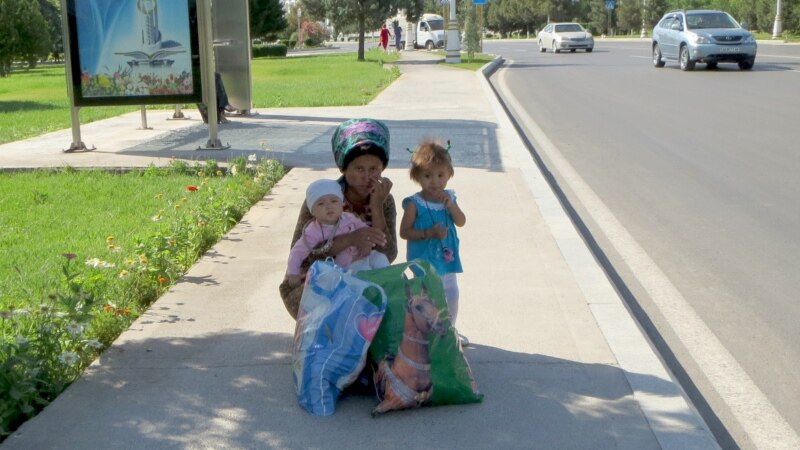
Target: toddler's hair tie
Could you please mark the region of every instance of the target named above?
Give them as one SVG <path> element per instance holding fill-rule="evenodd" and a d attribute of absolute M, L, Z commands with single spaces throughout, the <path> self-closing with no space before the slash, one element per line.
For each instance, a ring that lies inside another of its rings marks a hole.
<path fill-rule="evenodd" d="M 451 142 L 449 139 L 446 141 L 446 145 L 445 149 L 449 154 L 449 152 L 451 149 Z M 413 155 L 415 152 L 415 150 L 411 150 L 410 147 L 406 147 L 406 151 L 411 154 Z"/>

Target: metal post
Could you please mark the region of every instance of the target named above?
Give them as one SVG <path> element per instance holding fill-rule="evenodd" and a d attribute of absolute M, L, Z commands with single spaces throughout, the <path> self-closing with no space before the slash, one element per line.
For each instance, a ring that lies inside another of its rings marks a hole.
<path fill-rule="evenodd" d="M 207 109 L 209 136 L 205 149 L 222 149 L 223 147 L 218 137 L 218 122 L 217 97 L 215 81 L 215 64 L 212 32 L 213 34 L 211 7 L 212 7 L 211 0 L 198 0 L 198 31 L 200 54 L 201 70 L 201 74 L 203 89 L 203 101 Z"/>
<path fill-rule="evenodd" d="M 450 6 L 449 20 L 448 25 L 445 63 L 461 63 L 460 52 L 460 40 L 458 22 L 456 15 L 456 0 L 449 0 Z"/>
<path fill-rule="evenodd" d="M 772 39 L 778 39 L 782 33 L 781 5 L 781 0 L 777 0 L 776 15 L 773 30 Z"/>
<path fill-rule="evenodd" d="M 67 91 L 70 104 L 70 111 L 72 134 L 72 143 L 68 149 L 62 150 L 66 152 L 81 151 L 88 150 L 86 145 L 82 142 L 81 137 L 79 113 L 79 108 L 74 105 L 74 91 L 71 64 L 71 50 L 69 37 L 68 18 L 68 13 L 66 0 L 61 0 L 62 22 L 62 39 L 64 51 L 64 57 Z M 96 148 L 92 147 L 92 150 Z"/>
<path fill-rule="evenodd" d="M 140 108 L 141 112 L 141 124 L 142 124 L 140 129 L 143 130 L 148 130 L 153 128 L 148 127 L 147 123 L 146 110 L 146 106 L 142 104 Z"/>
<path fill-rule="evenodd" d="M 174 110 L 172 117 L 167 119 L 168 120 L 186 120 L 190 118 L 189 116 L 184 114 L 182 111 L 182 107 L 180 104 L 176 104 Z"/>

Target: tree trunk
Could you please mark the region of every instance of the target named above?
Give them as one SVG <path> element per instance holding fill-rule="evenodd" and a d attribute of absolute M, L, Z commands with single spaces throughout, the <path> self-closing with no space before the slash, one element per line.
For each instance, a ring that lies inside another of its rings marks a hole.
<path fill-rule="evenodd" d="M 359 36 L 358 57 L 357 61 L 365 61 L 365 17 L 360 14 L 358 24 Z"/>

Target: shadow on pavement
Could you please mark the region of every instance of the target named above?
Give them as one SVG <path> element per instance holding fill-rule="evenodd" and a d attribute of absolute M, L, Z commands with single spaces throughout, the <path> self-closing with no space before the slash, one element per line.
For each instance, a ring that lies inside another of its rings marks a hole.
<path fill-rule="evenodd" d="M 271 115 L 260 118 L 232 119 L 229 123 L 221 125 L 218 136 L 223 145 L 231 144 L 229 149 L 217 150 L 197 150 L 209 140 L 206 126 L 201 124 L 173 131 L 120 152 L 125 155 L 171 157 L 190 160 L 215 159 L 224 163 L 237 156 L 255 155 L 278 160 L 288 167 L 312 167 L 327 168 L 331 167 L 330 142 L 335 127 L 347 118 L 341 117 L 278 116 Z M 392 154 L 389 167 L 407 167 L 409 158 L 405 148 L 413 148 L 423 136 L 439 137 L 452 142 L 454 165 L 461 167 L 482 168 L 490 170 L 502 170 L 502 160 L 498 152 L 496 123 L 468 120 L 443 119 L 439 120 L 384 120 L 392 131 L 391 138 Z"/>
<path fill-rule="evenodd" d="M 114 345 L 62 397 L 31 422 L 45 420 L 59 424 L 47 429 L 64 448 L 91 448 L 101 442 L 105 448 L 138 448 L 213 447 L 223 444 L 231 448 L 352 448 L 359 446 L 382 448 L 616 448 L 624 441 L 626 448 L 650 448 L 657 445 L 619 368 L 597 364 L 587 364 L 536 354 L 525 354 L 477 344 L 465 351 L 485 400 L 481 404 L 428 407 L 417 410 L 394 412 L 374 420 L 369 413 L 377 402 L 373 396 L 346 396 L 339 400 L 336 413 L 328 417 L 312 417 L 297 405 L 291 377 L 291 335 L 287 333 L 257 333 L 232 330 L 200 337 L 154 338 Z M 34 448 L 49 441 L 36 442 L 44 436 L 26 435 L 26 428 L 6 442 L 12 448 Z M 161 310 L 161 322 L 169 324 L 185 320 Z"/>

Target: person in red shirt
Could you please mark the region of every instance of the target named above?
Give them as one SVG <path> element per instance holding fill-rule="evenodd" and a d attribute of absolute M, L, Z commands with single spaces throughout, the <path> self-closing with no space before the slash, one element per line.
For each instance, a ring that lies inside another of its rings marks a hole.
<path fill-rule="evenodd" d="M 380 46 L 385 50 L 387 50 L 388 44 L 391 34 L 385 23 L 381 25 L 380 36 Z"/>

